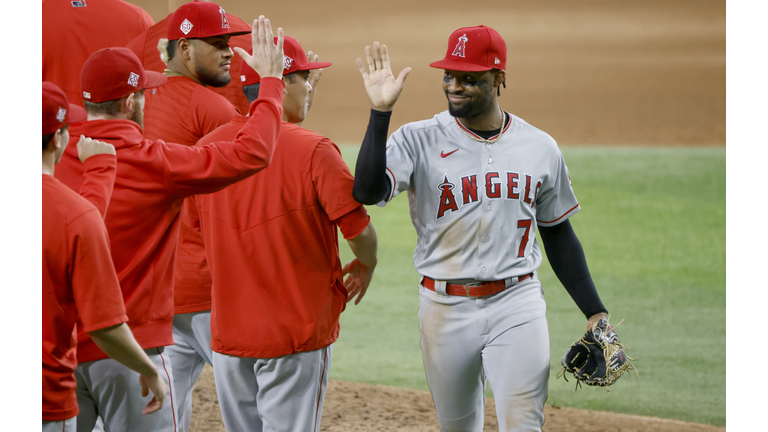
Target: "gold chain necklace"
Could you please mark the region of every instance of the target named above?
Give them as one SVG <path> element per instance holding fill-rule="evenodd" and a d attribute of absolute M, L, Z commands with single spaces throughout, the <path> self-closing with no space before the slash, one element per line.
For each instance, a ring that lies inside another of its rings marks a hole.
<path fill-rule="evenodd" d="M 169 69 L 165 69 L 163 72 L 165 75 L 170 77 L 173 76 L 184 76 L 184 75 L 180 73 Z"/>
<path fill-rule="evenodd" d="M 458 118 L 454 117 L 457 126 L 465 135 L 473 140 L 484 143 L 489 144 L 494 144 L 500 139 L 504 132 L 504 128 L 506 116 L 503 110 L 501 110 L 502 117 L 501 124 L 499 129 L 500 131 L 498 135 L 494 138 L 490 140 L 475 136 L 467 131 L 468 128 L 465 128 L 460 122 Z"/>

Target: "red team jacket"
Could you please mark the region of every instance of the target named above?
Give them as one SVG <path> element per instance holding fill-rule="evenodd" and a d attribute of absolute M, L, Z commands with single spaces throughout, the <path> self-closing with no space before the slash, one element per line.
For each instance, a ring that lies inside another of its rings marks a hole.
<path fill-rule="evenodd" d="M 59 421 L 71 418 L 78 414 L 78 409 L 74 371 L 77 364 L 75 323 L 79 322 L 78 332 L 84 333 L 105 328 L 125 322 L 127 318 L 115 269 L 109 254 L 109 239 L 101 216 L 94 206 L 53 177 L 43 174 L 42 179 L 42 421 Z"/>
<path fill-rule="evenodd" d="M 117 160 L 115 156 L 107 154 L 98 154 L 90 157 L 83 162 L 84 171 L 82 184 L 79 190 L 79 195 L 87 200 L 96 207 L 100 214 L 104 217 L 106 213 L 113 190 L 116 171 Z"/>
<path fill-rule="evenodd" d="M 224 97 L 186 77 L 170 77 L 167 83 L 147 96 L 145 111 L 145 137 L 149 139 L 160 139 L 169 142 L 192 146 L 201 138 L 220 126 L 229 122 L 237 110 Z M 174 281 L 174 294 L 175 314 L 179 314 L 211 310 L 211 279 L 205 257 L 205 248 L 197 223 L 181 220 Z M 183 205 L 194 207 L 194 203 L 190 200 Z"/>
<path fill-rule="evenodd" d="M 268 78 L 263 81 L 260 97 L 250 106 L 250 115 L 259 120 L 245 124 L 233 142 L 219 143 L 215 146 L 189 147 L 145 139 L 139 126 L 129 120 L 96 120 L 70 126 L 71 140 L 55 172 L 56 177 L 72 189 L 79 190 L 83 179 L 83 169 L 77 157 L 76 142 L 81 134 L 113 144 L 117 152 L 117 177 L 105 221 L 111 244 L 111 253 L 121 286 L 131 330 L 143 349 L 173 344 L 172 332 L 173 304 L 173 271 L 181 205 L 184 198 L 196 194 L 214 192 L 253 174 L 269 164 L 279 132 L 282 113 L 282 93 L 284 86 L 281 79 Z M 84 362 L 108 357 L 81 330 L 78 335 L 78 361 Z"/>
<path fill-rule="evenodd" d="M 42 81 L 51 81 L 64 91 L 70 103 L 83 107 L 83 99 L 80 87 L 80 77 L 82 65 L 94 52 L 106 47 L 122 47 L 154 24 L 153 19 L 141 8 L 121 0 L 104 0 L 72 1 L 48 0 L 42 2 Z"/>
<path fill-rule="evenodd" d="M 145 69 L 158 72 L 163 72 L 167 66 L 162 62 L 157 46 L 159 39 L 167 37 L 167 26 L 168 16 L 144 31 L 125 46 L 136 54 Z M 249 106 L 248 101 L 242 91 L 240 83 L 240 63 L 239 56 L 234 54 L 230 67 L 230 73 L 232 80 L 227 86 L 219 88 L 208 88 L 212 91 L 224 97 L 242 113 L 248 112 Z M 229 43 L 230 47 L 239 47 L 247 51 L 251 46 L 251 34 L 231 36 Z M 226 12 L 227 18 L 230 22 L 237 21 L 244 22 L 239 18 Z"/>
<path fill-rule="evenodd" d="M 245 180 L 214 194 L 196 196 L 204 235 L 208 262 L 213 276 L 212 347 L 215 352 L 242 357 L 269 358 L 322 348 L 334 342 L 339 335 L 339 316 L 345 307 L 347 296 L 342 280 L 338 248 L 337 224 L 346 238 L 356 237 L 368 224 L 369 218 L 363 206 L 352 198 L 353 178 L 337 147 L 328 138 L 283 121 L 272 164 L 268 168 Z M 231 122 L 203 138 L 198 144 L 203 146 L 211 142 L 231 139 L 247 119 L 238 115 Z"/>

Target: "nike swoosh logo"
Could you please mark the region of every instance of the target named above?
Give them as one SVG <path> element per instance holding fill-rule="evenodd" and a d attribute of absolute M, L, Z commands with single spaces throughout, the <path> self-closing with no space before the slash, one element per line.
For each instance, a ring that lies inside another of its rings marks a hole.
<path fill-rule="evenodd" d="M 450 152 L 446 153 L 442 151 L 441 152 L 441 157 L 444 158 L 445 158 L 450 155 L 454 153 L 460 149 L 457 149 Z"/>

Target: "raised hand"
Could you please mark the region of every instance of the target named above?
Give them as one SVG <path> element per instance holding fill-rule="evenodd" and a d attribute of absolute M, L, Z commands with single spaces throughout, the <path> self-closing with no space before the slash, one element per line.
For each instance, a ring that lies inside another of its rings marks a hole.
<path fill-rule="evenodd" d="M 241 48 L 235 47 L 235 51 L 242 57 L 247 64 L 259 74 L 261 78 L 270 77 L 281 78 L 284 70 L 284 55 L 283 46 L 284 36 L 282 27 L 277 29 L 277 41 L 273 35 L 270 20 L 265 18 L 262 14 L 257 20 L 254 20 L 252 30 L 252 46 L 253 54 L 249 54 Z"/>
<path fill-rule="evenodd" d="M 311 90 L 309 94 L 308 101 L 308 111 L 311 107 L 316 93 L 316 88 L 322 75 L 323 67 L 318 69 L 314 69 L 310 71 L 309 78 L 308 80 L 311 86 Z M 317 62 L 319 58 L 319 55 L 315 54 L 311 51 L 307 52 L 307 60 L 310 62 Z"/>
<path fill-rule="evenodd" d="M 85 137 L 86 136 L 81 135 L 76 147 L 78 151 L 78 155 L 81 162 L 85 162 L 85 160 L 92 156 L 100 154 L 110 154 L 115 155 L 116 153 L 114 146 L 108 143 Z"/>
<path fill-rule="evenodd" d="M 356 60 L 358 68 L 363 78 L 367 94 L 371 103 L 372 108 L 378 111 L 391 111 L 400 94 L 402 91 L 404 82 L 411 70 L 410 67 L 403 69 L 395 81 L 391 70 L 387 47 L 374 41 L 373 48 L 365 46 L 368 68 L 367 72 L 360 57 Z"/>

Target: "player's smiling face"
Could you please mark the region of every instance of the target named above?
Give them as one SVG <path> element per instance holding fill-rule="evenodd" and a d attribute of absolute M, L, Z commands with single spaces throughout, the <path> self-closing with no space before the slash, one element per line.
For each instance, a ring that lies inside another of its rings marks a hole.
<path fill-rule="evenodd" d="M 443 88 L 449 103 L 449 112 L 453 117 L 472 119 L 488 113 L 494 106 L 494 83 L 495 74 L 493 70 L 478 72 L 471 72 L 451 70 L 444 70 Z"/>
<path fill-rule="evenodd" d="M 283 117 L 285 121 L 292 123 L 300 123 L 305 119 L 308 108 L 308 97 L 311 90 L 311 86 L 308 80 L 309 75 L 309 71 L 297 71 L 282 78 L 285 84 L 285 93 L 283 99 Z"/>
<path fill-rule="evenodd" d="M 213 87 L 224 87 L 232 80 L 229 72 L 233 55 L 232 51 L 228 44 L 231 35 L 216 36 L 190 40 L 193 49 L 194 71 L 201 83 Z"/>

